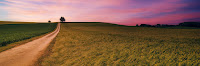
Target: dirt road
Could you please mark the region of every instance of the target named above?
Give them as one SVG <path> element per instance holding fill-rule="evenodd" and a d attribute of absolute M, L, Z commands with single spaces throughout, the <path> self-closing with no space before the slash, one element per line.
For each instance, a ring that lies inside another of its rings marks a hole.
<path fill-rule="evenodd" d="M 50 43 L 56 36 L 59 32 L 60 28 L 60 23 L 58 23 L 58 26 L 55 31 L 52 32 L 40 38 L 27 43 L 16 47 L 0 53 L 0 66 L 29 66 L 34 64 L 41 55 L 43 51 L 47 48 Z"/>

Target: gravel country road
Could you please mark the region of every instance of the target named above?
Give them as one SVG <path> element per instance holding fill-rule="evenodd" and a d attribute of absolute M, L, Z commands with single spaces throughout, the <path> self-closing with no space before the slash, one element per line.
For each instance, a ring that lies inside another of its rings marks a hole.
<path fill-rule="evenodd" d="M 60 23 L 58 23 L 58 25 L 55 31 L 52 32 L 40 38 L 24 44 L 13 48 L 0 53 L 0 66 L 29 66 L 33 65 L 42 54 L 44 50 L 48 47 L 50 43 L 56 36 L 59 32 L 60 28 Z"/>

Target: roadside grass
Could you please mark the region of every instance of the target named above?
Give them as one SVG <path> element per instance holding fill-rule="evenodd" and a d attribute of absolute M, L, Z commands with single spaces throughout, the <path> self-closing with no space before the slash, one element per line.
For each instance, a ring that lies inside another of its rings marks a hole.
<path fill-rule="evenodd" d="M 19 46 L 21 45 L 42 37 L 45 36 L 46 34 L 40 35 L 40 36 L 37 36 L 29 39 L 25 39 L 26 40 L 18 41 L 18 42 L 15 42 L 7 45 L 5 46 L 0 47 L 0 52 L 2 52 L 9 49 L 10 49 L 17 46 Z M 47 33 L 48 34 L 48 33 Z"/>
<path fill-rule="evenodd" d="M 138 66 L 139 65 L 164 65 L 175 66 L 177 65 L 196 66 L 200 65 L 200 29 L 168 29 L 162 28 L 140 27 L 127 27 L 107 24 L 101 23 L 62 23 L 61 25 L 61 29 L 55 40 L 55 44 L 54 45 L 51 49 L 51 53 L 43 59 L 42 60 L 41 65 L 44 66 L 69 66 L 73 65 L 77 66 L 81 65 L 92 66 L 103 66 L 107 65 L 114 66 L 121 66 L 125 65 L 127 66 L 134 65 Z"/>
<path fill-rule="evenodd" d="M 57 38 L 54 38 L 51 42 L 47 48 L 48 49 L 46 49 L 41 53 L 43 53 L 42 56 L 40 56 L 38 60 L 35 62 L 33 66 L 41 66 L 41 64 L 44 58 L 48 56 L 52 53 L 52 47 L 53 47 L 55 43 L 55 39 Z"/>
<path fill-rule="evenodd" d="M 14 47 L 20 45 L 29 41 L 31 41 L 40 37 L 49 32 L 53 31 L 56 27 L 57 23 L 35 23 L 31 24 L 5 24 L 0 26 L 0 52 L 1 52 Z M 25 41 L 22 41 L 23 40 Z"/>

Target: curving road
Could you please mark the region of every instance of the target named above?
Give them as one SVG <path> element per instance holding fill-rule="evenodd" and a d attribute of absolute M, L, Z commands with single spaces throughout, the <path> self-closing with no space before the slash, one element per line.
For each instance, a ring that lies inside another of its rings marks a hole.
<path fill-rule="evenodd" d="M 58 25 L 55 31 L 52 32 L 40 38 L 24 44 L 13 48 L 6 51 L 0 53 L 0 66 L 29 66 L 34 64 L 41 55 L 43 51 L 47 48 L 50 43 L 56 36 L 59 32 L 60 28 L 60 23 L 58 23 Z"/>

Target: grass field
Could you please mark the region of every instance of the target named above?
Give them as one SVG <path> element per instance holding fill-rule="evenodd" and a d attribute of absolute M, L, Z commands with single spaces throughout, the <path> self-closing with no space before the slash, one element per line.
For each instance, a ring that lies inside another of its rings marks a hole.
<path fill-rule="evenodd" d="M 162 28 L 140 27 L 126 27 L 100 23 L 62 23 L 61 26 L 61 30 L 55 40 L 55 44 L 53 44 L 50 55 L 45 57 L 42 61 L 41 64 L 43 66 L 62 66 L 60 65 L 67 66 L 73 65 L 78 66 L 82 65 L 89 66 L 95 66 L 93 65 L 102 66 L 108 65 L 113 66 L 121 66 L 125 65 L 127 66 L 134 65 L 138 66 L 139 65 L 165 65 L 169 66 L 182 65 L 192 66 L 190 65 L 196 66 L 200 65 L 200 29 L 170 29 Z"/>
<path fill-rule="evenodd" d="M 7 21 L 0 21 L 0 25 L 3 24 L 27 24 L 36 23 L 34 22 L 19 22 Z"/>
<path fill-rule="evenodd" d="M 0 49 L 2 46 L 6 46 L 6 45 L 11 43 L 16 42 L 23 40 L 32 38 L 33 37 L 37 36 L 53 31 L 56 27 L 57 24 L 55 23 L 33 23 L 31 24 L 6 24 L 0 25 Z"/>

